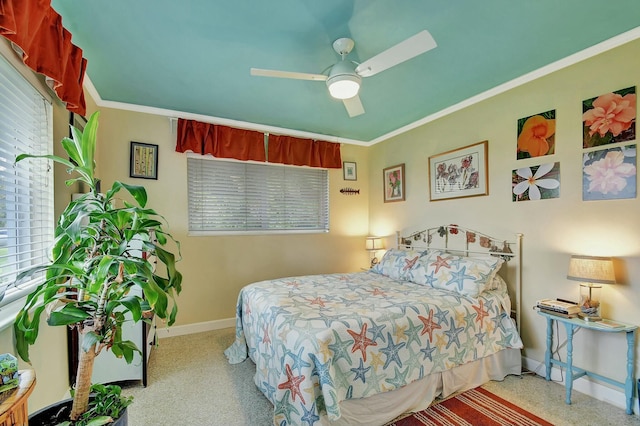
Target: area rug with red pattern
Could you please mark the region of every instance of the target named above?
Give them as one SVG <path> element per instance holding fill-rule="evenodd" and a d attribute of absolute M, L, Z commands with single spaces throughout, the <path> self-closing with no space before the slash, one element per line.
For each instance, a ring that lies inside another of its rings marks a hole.
<path fill-rule="evenodd" d="M 425 410 L 393 422 L 388 426 L 419 426 L 423 425 L 436 426 L 495 426 L 499 425 L 530 426 L 553 426 L 553 424 L 503 399 L 480 387 L 462 393 L 456 396 L 431 406 Z"/>

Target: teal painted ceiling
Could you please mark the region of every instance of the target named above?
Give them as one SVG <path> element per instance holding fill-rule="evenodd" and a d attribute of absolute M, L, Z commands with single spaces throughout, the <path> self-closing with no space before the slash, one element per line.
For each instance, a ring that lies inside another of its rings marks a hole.
<path fill-rule="evenodd" d="M 88 60 L 87 76 L 99 95 L 99 102 L 126 104 L 134 108 L 148 107 L 169 111 L 175 116 L 201 116 L 212 122 L 241 123 L 320 135 L 341 140 L 369 143 L 497 87 L 615 37 L 622 37 L 640 27 L 640 1 L 636 0 L 392 0 L 126 0 L 90 1 L 52 0 L 52 4 Z M 362 81 L 360 97 L 366 113 L 350 119 L 341 101 L 331 98 L 324 82 L 250 76 L 251 67 L 320 74 L 340 59 L 331 45 L 339 37 L 353 38 L 356 47 L 347 58 L 360 63 L 426 28 L 438 44 L 437 48 Z"/>

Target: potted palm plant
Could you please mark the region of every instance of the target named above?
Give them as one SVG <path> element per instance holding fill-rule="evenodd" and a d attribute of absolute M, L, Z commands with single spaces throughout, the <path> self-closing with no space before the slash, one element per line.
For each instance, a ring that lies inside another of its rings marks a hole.
<path fill-rule="evenodd" d="M 146 207 L 147 195 L 145 188 L 116 181 L 106 193 L 100 193 L 95 175 L 95 153 L 99 111 L 89 118 L 84 131 L 71 127 L 71 138 L 64 138 L 61 143 L 69 159 L 53 155 L 37 156 L 22 154 L 16 158 L 16 162 L 31 158 L 45 158 L 65 165 L 72 176 L 66 184 L 81 182 L 89 191 L 68 205 L 57 222 L 50 262 L 20 274 L 18 281 L 27 276 L 42 275 L 42 282 L 26 299 L 25 305 L 17 315 L 14 327 L 17 354 L 25 361 L 29 362 L 29 347 L 37 340 L 42 313 L 47 315 L 47 325 L 71 327 L 77 331 L 81 348 L 72 405 L 64 424 L 82 424 L 99 425 L 114 421 L 110 411 L 102 412 L 95 406 L 110 405 L 114 401 L 125 406 L 130 402 L 121 396 L 119 387 L 92 387 L 91 379 L 95 357 L 103 350 L 107 349 L 131 363 L 135 352 L 140 352 L 134 343 L 122 339 L 122 324 L 128 320 L 125 316 L 128 312 L 133 321 L 144 321 L 143 312 L 150 310 L 170 326 L 175 322 L 177 311 L 175 296 L 180 293 L 182 276 L 176 268 L 176 256 L 167 247 L 168 243 L 179 254 L 179 244 L 164 230 L 165 220 L 153 210 Z M 117 198 L 122 194 L 128 194 L 129 201 Z M 149 261 L 150 256 L 157 259 L 156 266 Z M 139 286 L 141 294 L 130 291 Z M 95 396 L 90 401 L 92 390 Z"/>

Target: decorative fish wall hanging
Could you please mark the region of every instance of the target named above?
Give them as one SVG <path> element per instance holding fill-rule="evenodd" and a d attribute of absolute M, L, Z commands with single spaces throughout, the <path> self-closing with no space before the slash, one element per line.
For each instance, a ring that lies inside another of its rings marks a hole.
<path fill-rule="evenodd" d="M 358 194 L 359 196 L 360 190 L 358 189 L 348 188 L 347 186 L 347 188 L 343 188 L 339 191 L 343 194 L 346 195 L 351 195 Z"/>

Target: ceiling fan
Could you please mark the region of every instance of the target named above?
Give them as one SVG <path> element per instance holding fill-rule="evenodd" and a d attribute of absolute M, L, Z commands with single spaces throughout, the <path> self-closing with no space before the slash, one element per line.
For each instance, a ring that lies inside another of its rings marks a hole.
<path fill-rule="evenodd" d="M 354 117 L 363 114 L 365 111 L 358 95 L 362 78 L 369 77 L 415 57 L 436 47 L 436 42 L 426 29 L 414 35 L 367 60 L 359 64 L 352 61 L 346 60 L 346 56 L 351 52 L 355 44 L 351 38 L 339 38 L 333 44 L 333 49 L 341 56 L 341 60 L 329 68 L 329 75 L 251 68 L 251 75 L 256 76 L 297 79 L 302 80 L 325 81 L 331 96 L 337 99 L 341 99 L 350 117 Z"/>

